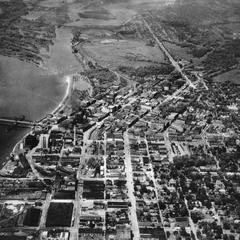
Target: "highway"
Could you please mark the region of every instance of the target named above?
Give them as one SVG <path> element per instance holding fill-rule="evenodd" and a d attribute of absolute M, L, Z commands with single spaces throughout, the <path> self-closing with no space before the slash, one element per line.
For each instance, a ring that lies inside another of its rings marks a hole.
<path fill-rule="evenodd" d="M 145 25 L 151 34 L 158 45 L 159 47 L 167 57 L 176 70 L 177 71 L 181 74 L 182 78 L 186 80 L 186 81 L 189 85 L 190 86 L 195 89 L 196 87 L 191 81 L 185 73 L 183 73 L 183 72 L 177 61 L 174 60 L 174 59 L 166 48 L 163 44 L 163 43 L 159 41 L 159 40 L 147 22 L 143 17 L 143 21 Z"/>

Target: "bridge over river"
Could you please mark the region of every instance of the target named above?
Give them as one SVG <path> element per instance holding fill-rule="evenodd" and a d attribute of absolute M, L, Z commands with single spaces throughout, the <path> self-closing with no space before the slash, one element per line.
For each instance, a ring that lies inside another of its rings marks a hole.
<path fill-rule="evenodd" d="M 25 120 L 8 119 L 6 119 L 8 118 L 0 118 L 0 124 L 5 125 L 16 126 L 25 128 L 29 128 L 34 126 L 41 125 L 41 124 L 36 122 Z"/>

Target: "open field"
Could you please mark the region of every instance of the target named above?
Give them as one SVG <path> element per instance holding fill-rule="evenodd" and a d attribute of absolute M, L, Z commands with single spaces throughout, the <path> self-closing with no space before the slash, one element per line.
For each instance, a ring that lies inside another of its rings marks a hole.
<path fill-rule="evenodd" d="M 96 27 L 109 27 L 107 28 L 113 27 L 117 27 L 124 23 L 124 22 L 128 20 L 136 14 L 136 12 L 135 11 L 123 8 L 117 9 L 119 8 L 114 9 L 116 8 L 114 8 L 110 7 L 105 9 L 109 10 L 109 14 L 99 14 L 99 10 L 93 11 L 92 10 L 90 15 L 90 9 L 88 13 L 86 11 L 80 12 L 79 11 L 79 16 L 78 20 L 68 23 L 65 24 L 65 26 L 72 27 L 79 27 L 84 28 L 88 26 L 93 28 Z M 70 15 L 74 14 L 74 10 L 70 10 Z"/>
<path fill-rule="evenodd" d="M 75 3 L 71 4 L 68 8 L 70 18 L 74 21 L 71 22 L 64 25 L 66 26 L 79 27 L 83 28 L 88 27 L 104 28 L 105 27 L 117 27 L 129 21 L 136 15 L 144 10 L 155 8 L 160 8 L 168 4 L 172 4 L 175 0 L 168 1 L 166 0 L 138 0 L 116 1 L 111 1 L 107 0 L 103 1 L 99 1 L 95 0 L 90 2 L 88 1 L 84 2 L 83 0 L 80 7 L 79 3 Z"/>
<path fill-rule="evenodd" d="M 164 43 L 164 44 L 166 47 L 176 59 L 182 59 L 189 60 L 193 58 L 193 56 L 192 55 L 188 53 L 187 48 L 184 48 L 173 43 L 165 42 Z"/>
<path fill-rule="evenodd" d="M 40 1 L 39 5 L 45 7 L 59 7 L 65 4 L 69 4 L 75 2 L 75 0 L 66 0 L 62 1 L 56 0 L 42 0 L 44 1 Z"/>
<path fill-rule="evenodd" d="M 54 44 L 56 36 L 55 29 L 63 26 L 79 28 L 93 28 L 114 29 L 129 21 L 137 14 L 143 10 L 156 7 L 158 8 L 163 6 L 170 1 L 163 0 L 159 1 L 155 0 L 140 0 L 118 1 L 100 1 L 96 0 L 92 1 L 62 0 L 64 1 L 52 0 L 45 0 L 41 1 L 37 0 L 32 1 L 28 0 L 13 0 L 9 1 L 0 1 L 0 27 L 2 34 L 0 34 L 1 41 L 0 54 L 7 56 L 19 58 L 23 61 L 33 62 L 38 65 L 45 61 L 45 57 L 41 55 L 41 49 L 48 51 L 50 46 Z"/>
<path fill-rule="evenodd" d="M 240 84 L 240 69 L 235 69 L 230 71 L 217 76 L 214 79 L 214 81 L 218 82 L 222 82 L 229 81 L 233 82 L 237 84 Z"/>
<path fill-rule="evenodd" d="M 134 67 L 143 66 L 149 65 L 153 63 L 158 63 L 165 62 L 163 53 L 156 47 L 152 47 L 148 46 L 142 41 L 129 40 L 125 40 L 105 39 L 105 40 L 93 42 L 94 43 L 87 43 L 83 45 L 84 51 L 102 65 L 106 66 L 110 65 L 111 67 L 124 66 L 128 66 L 130 65 Z"/>

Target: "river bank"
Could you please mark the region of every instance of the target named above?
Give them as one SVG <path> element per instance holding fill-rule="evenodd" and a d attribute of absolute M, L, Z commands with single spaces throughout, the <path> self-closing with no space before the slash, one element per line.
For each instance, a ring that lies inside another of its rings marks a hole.
<path fill-rule="evenodd" d="M 56 32 L 57 37 L 49 52 L 42 53 L 48 55 L 48 57 L 41 69 L 33 64 L 21 61 L 17 59 L 8 57 L 0 56 L 0 117 L 18 117 L 24 115 L 28 119 L 34 121 L 38 121 L 47 114 L 55 110 L 64 97 L 68 86 L 66 79 L 68 76 L 82 70 L 80 65 L 72 53 L 71 44 L 72 34 L 70 29 L 66 28 L 58 28 Z M 30 130 L 28 129 L 12 129 L 10 132 L 8 127 L 4 126 L 0 126 L 0 167 L 4 162 L 16 143 L 21 140 L 24 135 Z"/>

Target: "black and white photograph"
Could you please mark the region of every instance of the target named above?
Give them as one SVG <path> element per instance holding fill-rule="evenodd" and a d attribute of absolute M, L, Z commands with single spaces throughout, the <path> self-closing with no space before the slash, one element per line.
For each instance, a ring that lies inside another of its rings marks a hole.
<path fill-rule="evenodd" d="M 0 0 L 0 240 L 240 240 L 240 0 Z"/>

